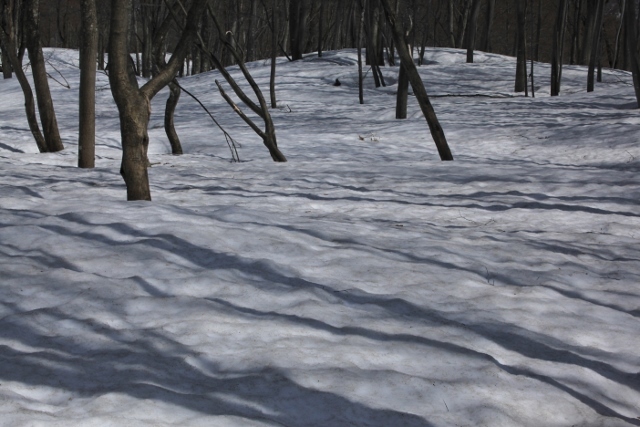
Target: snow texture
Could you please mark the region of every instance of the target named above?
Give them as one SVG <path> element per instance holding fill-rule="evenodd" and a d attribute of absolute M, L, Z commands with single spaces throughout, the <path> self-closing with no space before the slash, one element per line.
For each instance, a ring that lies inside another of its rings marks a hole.
<path fill-rule="evenodd" d="M 128 202 L 119 167 L 121 153 L 118 117 L 105 74 L 98 76 L 97 167 L 93 170 L 77 169 L 78 52 L 47 49 L 50 75 L 71 89 L 50 81 L 66 151 L 39 155 L 25 120 L 22 95 L 16 79 L 0 81 L 0 426 L 373 426 L 377 427 L 486 426 L 640 426 L 640 121 L 628 72 L 605 70 L 595 92 L 586 94 L 586 68 L 565 66 L 561 97 L 549 98 L 549 65 L 536 63 L 536 98 L 513 94 L 514 59 L 476 52 L 474 64 L 464 64 L 465 51 L 432 48 L 420 70 L 456 160 L 440 163 L 425 120 L 412 96 L 407 120 L 394 120 L 397 67 L 384 67 L 387 87 L 376 89 L 368 73 L 364 105 L 358 105 L 356 51 L 329 52 L 292 63 L 279 59 L 277 83 L 278 108 L 272 111 L 279 144 L 289 163 L 273 163 L 259 138 L 237 117 L 215 90 L 216 71 L 182 79 L 182 84 L 201 99 L 240 144 L 241 163 L 233 163 L 222 134 L 194 101 L 183 94 L 175 119 L 187 155 L 172 157 L 162 126 L 166 90 L 153 99 L 150 132 L 152 202 Z M 248 64 L 268 97 L 269 63 Z"/>

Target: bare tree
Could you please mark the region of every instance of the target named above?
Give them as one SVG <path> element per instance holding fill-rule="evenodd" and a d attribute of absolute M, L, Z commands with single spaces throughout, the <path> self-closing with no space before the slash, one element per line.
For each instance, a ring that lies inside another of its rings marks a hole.
<path fill-rule="evenodd" d="M 60 151 L 64 149 L 58 127 L 53 102 L 50 91 L 43 53 L 40 39 L 39 24 L 39 0 L 25 0 L 25 39 L 31 65 L 38 106 L 43 132 L 47 147 L 47 151 L 52 152 Z"/>
<path fill-rule="evenodd" d="M 596 0 L 595 10 L 591 25 L 592 26 L 591 35 L 592 40 L 590 44 L 591 46 L 589 58 L 589 62 L 587 86 L 587 92 L 590 92 L 594 90 L 595 71 L 596 63 L 597 62 L 600 50 L 600 41 L 601 37 L 604 7 L 604 0 Z"/>
<path fill-rule="evenodd" d="M 567 0 L 559 0 L 556 20 L 553 32 L 552 47 L 551 76 L 551 96 L 558 96 L 560 92 L 563 60 L 564 42 L 567 17 Z"/>
<path fill-rule="evenodd" d="M 434 110 L 431 104 L 425 88 L 405 39 L 405 31 L 403 27 L 402 22 L 396 15 L 388 0 L 380 0 L 383 6 L 401 61 L 407 72 L 408 78 L 411 84 L 416 97 L 429 126 L 431 133 L 439 152 L 441 160 L 453 160 L 444 132 L 438 120 Z"/>
<path fill-rule="evenodd" d="M 79 168 L 93 168 L 95 164 L 95 105 L 96 61 L 98 44 L 97 17 L 95 0 L 82 0 L 81 6 L 82 22 L 80 57 L 79 119 L 78 162 Z"/>
<path fill-rule="evenodd" d="M 139 89 L 136 82 L 130 78 L 131 62 L 128 47 L 129 24 L 131 19 L 132 7 L 132 0 L 112 0 L 109 54 L 109 77 L 112 93 L 116 102 L 119 112 L 123 152 L 121 171 L 127 187 L 127 200 L 151 200 L 147 168 L 148 167 L 147 152 L 149 139 L 147 130 L 151 111 L 150 102 L 153 97 L 174 78 L 183 62 L 197 27 L 197 23 L 205 9 L 208 0 L 194 0 L 189 10 L 185 28 L 166 67 Z"/>
<path fill-rule="evenodd" d="M 632 73 L 634 89 L 638 105 L 640 109 L 640 59 L 638 55 L 637 17 L 636 12 L 636 6 L 634 0 L 626 0 L 625 15 L 624 14 L 627 50 Z"/>
<path fill-rule="evenodd" d="M 514 0 L 516 4 L 517 18 L 517 58 L 516 67 L 515 88 L 515 92 L 524 92 L 528 96 L 527 79 L 526 50 L 526 0 Z"/>
<path fill-rule="evenodd" d="M 465 37 L 466 43 L 465 41 L 467 52 L 467 63 L 473 63 L 473 59 L 475 46 L 476 42 L 476 31 L 479 12 L 480 10 L 481 0 L 473 0 L 470 13 L 468 19 L 466 38 Z"/>
<path fill-rule="evenodd" d="M 9 63 L 15 72 L 17 78 L 23 92 L 25 100 L 25 111 L 28 124 L 40 152 L 48 152 L 47 144 L 41 131 L 38 122 L 36 114 L 34 96 L 29 82 L 22 68 L 15 41 L 15 31 L 13 27 L 13 3 L 9 0 L 0 0 L 0 4 L 2 7 L 2 27 L 0 30 L 0 38 L 2 45 L 6 47 Z"/>

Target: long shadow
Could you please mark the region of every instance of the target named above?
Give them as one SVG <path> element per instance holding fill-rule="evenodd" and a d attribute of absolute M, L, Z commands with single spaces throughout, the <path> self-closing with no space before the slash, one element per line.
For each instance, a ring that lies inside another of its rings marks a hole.
<path fill-rule="evenodd" d="M 393 316 L 404 316 L 440 324 L 448 324 L 468 330 L 493 341 L 506 348 L 531 358 L 579 366 L 589 369 L 608 379 L 627 386 L 635 390 L 640 390 L 640 379 L 638 375 L 621 371 L 606 363 L 590 359 L 563 348 L 568 348 L 566 344 L 558 342 L 553 343 L 557 348 L 541 341 L 555 341 L 551 338 L 543 336 L 531 338 L 534 334 L 522 328 L 500 324 L 466 324 L 450 318 L 444 313 L 422 307 L 402 299 L 368 294 L 362 291 L 339 292 L 327 286 L 295 277 L 286 276 L 280 272 L 270 262 L 243 258 L 222 253 L 195 245 L 185 240 L 170 234 L 149 235 L 126 224 L 102 224 L 130 237 L 140 239 L 133 242 L 120 242 L 95 232 L 84 232 L 79 234 L 75 231 L 64 227 L 47 225 L 41 227 L 58 233 L 101 242 L 114 247 L 132 245 L 148 246 L 184 259 L 201 267 L 217 269 L 231 267 L 244 271 L 251 271 L 257 281 L 252 285 L 263 287 L 267 284 L 281 288 L 321 290 L 333 298 L 337 298 L 347 304 L 362 306 L 373 305 L 380 307 Z M 604 405 L 565 386 L 553 379 L 529 372 L 529 377 L 543 379 L 547 383 L 558 387 L 583 401 L 599 413 L 606 416 L 614 416 L 639 426 L 640 421 L 632 420 L 617 413 Z M 350 327 L 347 332 L 377 339 L 392 339 L 375 331 L 367 331 L 362 328 Z M 491 359 L 491 357 L 450 343 L 438 343 L 451 351 L 477 355 Z M 95 225 L 87 221 L 80 215 L 69 213 L 59 217 L 89 227 Z M 325 327 L 313 319 L 290 318 L 290 320 L 304 323 L 308 326 L 319 328 Z M 456 264 L 442 263 L 442 268 L 453 269 L 461 269 Z M 417 340 L 414 336 L 400 334 L 399 338 Z M 429 345 L 437 345 L 434 341 L 418 336 Z M 510 367 L 511 372 L 527 372 Z M 148 290 L 153 296 L 153 289 Z"/>
<path fill-rule="evenodd" d="M 451 343 L 439 341 L 409 334 L 389 334 L 361 327 L 348 326 L 344 327 L 336 327 L 316 319 L 270 311 L 265 312 L 246 307 L 242 307 L 217 298 L 206 298 L 209 300 L 237 311 L 258 318 L 275 318 L 329 332 L 338 335 L 354 335 L 381 341 L 391 341 L 416 343 L 449 351 L 458 354 L 470 356 L 490 362 L 499 368 L 513 375 L 521 375 L 544 382 L 569 394 L 602 415 L 621 419 L 633 425 L 640 425 L 640 420 L 624 416 L 594 399 L 569 387 L 550 377 L 536 373 L 524 368 L 515 367 L 503 364 L 490 355 Z M 487 335 L 494 338 L 501 338 L 494 341 L 502 345 L 506 342 L 514 340 L 518 342 L 528 341 L 518 334 L 502 333 L 498 332 L 500 325 L 494 328 L 483 328 L 491 332 Z M 574 359 L 581 358 L 569 352 L 559 351 L 536 342 L 548 353 L 558 353 L 569 354 Z M 637 390 L 639 385 L 640 373 L 630 376 L 628 386 L 635 385 Z M 538 351 L 533 354 L 522 353 L 528 356 L 541 359 Z M 523 342 L 524 347 L 531 347 L 530 342 Z M 480 328 L 467 325 L 471 329 L 476 331 Z M 552 354 L 547 360 L 555 360 Z M 585 366 L 576 360 L 578 366 Z M 457 323 L 448 321 L 445 323 Z M 563 363 L 567 363 L 566 359 Z"/>
<path fill-rule="evenodd" d="M 392 410 L 372 408 L 339 395 L 302 386 L 289 378 L 284 370 L 271 367 L 245 371 L 229 371 L 212 362 L 204 360 L 191 364 L 189 360 L 202 359 L 202 355 L 154 331 L 146 329 L 140 333 L 117 330 L 94 320 L 77 318 L 56 308 L 39 309 L 37 314 L 53 321 L 73 321 L 82 325 L 84 333 L 90 332 L 100 338 L 100 346 L 86 344 L 72 336 L 46 336 L 19 316 L 8 316 L 0 321 L 0 337 L 42 349 L 35 351 L 21 351 L 6 345 L 0 345 L 0 376 L 1 380 L 70 391 L 83 398 L 96 398 L 107 393 L 120 393 L 142 400 L 151 399 L 213 416 L 234 416 L 286 426 L 346 426 L 356 422 L 361 426 L 382 427 L 392 426 L 431 427 L 431 423 L 419 416 Z"/>

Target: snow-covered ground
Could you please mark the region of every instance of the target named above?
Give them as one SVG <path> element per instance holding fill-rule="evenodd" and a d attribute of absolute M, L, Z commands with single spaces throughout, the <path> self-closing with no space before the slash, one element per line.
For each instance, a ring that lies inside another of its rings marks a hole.
<path fill-rule="evenodd" d="M 274 164 L 257 136 L 229 109 L 215 89 L 216 72 L 185 78 L 181 84 L 200 97 L 240 144 L 241 163 L 234 163 L 220 131 L 193 100 L 183 95 L 175 120 L 187 155 L 172 157 L 161 124 L 166 91 L 155 98 L 150 126 L 152 202 L 125 202 L 125 187 L 118 173 L 120 153 L 117 114 L 105 75 L 99 75 L 97 169 L 76 169 L 78 61 L 76 51 L 47 50 L 53 77 L 70 82 L 71 90 L 50 81 L 66 150 L 58 154 L 38 154 L 24 118 L 22 96 L 16 79 L 0 81 L 0 426 L 421 426 L 640 426 L 640 121 L 628 73 L 606 70 L 594 93 L 585 93 L 586 69 L 566 66 L 561 97 L 548 98 L 549 66 L 536 63 L 536 99 L 513 94 L 514 60 L 478 52 L 475 64 L 465 64 L 462 50 L 428 50 L 427 65 L 420 68 L 456 160 L 440 163 L 426 124 L 413 98 L 407 121 L 394 120 L 396 67 L 383 70 L 390 86 L 376 90 L 368 73 L 364 105 L 358 105 L 355 52 L 331 52 L 296 63 L 279 62 L 277 84 L 279 108 L 273 111 L 279 144 L 289 163 Z M 260 84 L 267 88 L 269 65 L 262 62 L 249 64 Z"/>

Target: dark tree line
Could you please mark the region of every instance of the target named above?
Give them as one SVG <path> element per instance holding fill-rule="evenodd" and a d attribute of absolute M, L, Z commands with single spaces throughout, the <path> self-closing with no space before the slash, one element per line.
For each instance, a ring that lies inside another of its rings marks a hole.
<path fill-rule="evenodd" d="M 386 85 L 381 66 L 398 65 L 397 119 L 406 118 L 408 87 L 412 87 L 443 161 L 453 158 L 416 67 L 423 64 L 426 47 L 441 46 L 467 49 L 467 62 L 473 62 L 476 50 L 516 56 L 515 91 L 534 95 L 534 61 L 551 61 L 551 95 L 561 94 L 562 64 L 588 64 L 587 90 L 592 91 L 603 66 L 632 70 L 637 97 L 640 103 L 640 63 L 638 59 L 638 0 L 109 0 L 1 0 L 0 33 L 3 78 L 17 77 L 24 92 L 26 119 L 41 152 L 63 150 L 46 75 L 41 46 L 80 48 L 81 63 L 79 138 L 79 167 L 94 167 L 95 122 L 95 72 L 107 70 L 120 117 L 123 151 L 121 170 L 130 200 L 151 200 L 147 172 L 148 125 L 151 99 L 166 85 L 171 89 L 165 112 L 165 127 L 174 155 L 183 151 L 172 121 L 182 91 L 176 77 L 218 69 L 242 103 L 264 121 L 264 130 L 247 117 L 217 82 L 221 95 L 261 138 L 275 161 L 287 161 L 278 148 L 268 103 L 243 63 L 271 57 L 270 107 L 275 108 L 276 55 L 295 61 L 308 54 L 322 56 L 323 51 L 357 47 L 360 79 L 359 102 L 364 102 L 362 87 L 363 67 L 367 66 L 377 87 Z M 239 65 L 257 100 L 244 93 L 225 69 L 228 65 Z M 26 54 L 32 70 L 35 95 L 22 69 Z M 139 88 L 138 76 L 146 83 Z M 36 118 L 36 102 L 41 121 Z"/>

